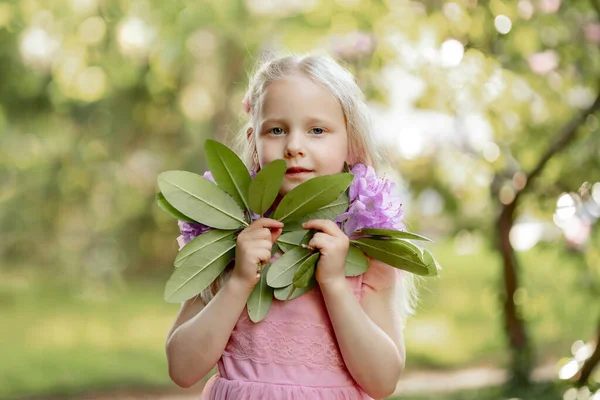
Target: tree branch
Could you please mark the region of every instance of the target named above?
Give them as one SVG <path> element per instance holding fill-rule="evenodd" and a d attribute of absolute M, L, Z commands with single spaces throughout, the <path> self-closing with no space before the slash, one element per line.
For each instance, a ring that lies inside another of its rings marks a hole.
<path fill-rule="evenodd" d="M 575 137 L 579 127 L 583 124 L 588 116 L 593 114 L 600 110 L 600 92 L 599 92 L 593 104 L 575 117 L 560 129 L 553 139 L 551 144 L 533 169 L 527 175 L 527 181 L 523 189 L 517 193 L 513 202 L 516 202 L 517 198 L 532 186 L 532 182 L 539 177 L 547 163 L 553 156 L 568 146 L 568 145 Z"/>

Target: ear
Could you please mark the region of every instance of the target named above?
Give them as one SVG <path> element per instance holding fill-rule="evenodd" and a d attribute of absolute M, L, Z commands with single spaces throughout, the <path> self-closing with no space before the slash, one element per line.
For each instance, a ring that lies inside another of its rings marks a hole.
<path fill-rule="evenodd" d="M 247 139 L 249 140 L 253 132 L 253 127 L 252 129 L 251 127 L 247 129 Z"/>

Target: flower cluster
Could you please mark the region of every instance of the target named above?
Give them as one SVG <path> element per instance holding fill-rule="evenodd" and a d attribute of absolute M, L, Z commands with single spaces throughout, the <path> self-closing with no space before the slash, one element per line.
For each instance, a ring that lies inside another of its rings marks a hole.
<path fill-rule="evenodd" d="M 378 177 L 372 167 L 361 164 L 356 164 L 350 170 L 355 176 L 349 188 L 349 197 L 350 205 L 347 211 L 339 216 L 336 221 L 341 224 L 346 235 L 351 236 L 354 232 L 363 228 L 375 228 L 399 230 L 406 230 L 402 220 L 403 214 L 402 205 L 398 196 L 394 195 L 395 183 L 387 179 Z"/>

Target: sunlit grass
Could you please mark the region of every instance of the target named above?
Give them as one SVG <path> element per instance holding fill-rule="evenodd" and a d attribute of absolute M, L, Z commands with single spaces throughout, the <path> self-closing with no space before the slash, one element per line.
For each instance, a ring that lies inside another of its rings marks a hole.
<path fill-rule="evenodd" d="M 93 284 L 85 291 L 38 276 L 4 272 L 0 274 L 0 341 L 0 398 L 49 394 L 70 394 L 84 391 L 136 386 L 173 386 L 168 377 L 164 349 L 165 338 L 179 306 L 162 300 L 165 278 L 132 281 L 120 289 L 103 290 L 102 284 Z M 444 268 L 440 278 L 435 280 L 425 280 L 418 314 L 409 320 L 405 333 L 408 356 L 407 371 L 428 368 L 457 368 L 479 364 L 493 364 L 501 366 L 507 358 L 499 302 L 500 273 L 499 262 L 492 253 L 483 249 L 478 253 L 465 256 L 456 256 L 450 244 L 439 244 L 433 249 Z M 599 312 L 600 305 L 591 302 L 591 297 L 578 289 L 579 275 L 576 269 L 561 259 L 557 251 L 535 249 L 522 256 L 524 290 L 520 295 L 537 349 L 537 359 L 540 363 L 567 355 L 572 341 L 592 338 L 595 317 Z M 490 398 L 483 395 L 467 397 L 443 397 L 449 399 Z"/>

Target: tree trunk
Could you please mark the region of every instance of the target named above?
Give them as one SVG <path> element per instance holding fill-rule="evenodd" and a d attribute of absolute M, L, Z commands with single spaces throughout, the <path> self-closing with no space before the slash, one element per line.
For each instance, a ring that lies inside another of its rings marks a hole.
<path fill-rule="evenodd" d="M 576 386 L 581 387 L 587 384 L 588 380 L 595 368 L 600 362 L 600 320 L 599 318 L 598 323 L 596 339 L 596 346 L 594 351 L 590 358 L 585 361 L 580 372 L 580 375 L 577 381 Z"/>
<path fill-rule="evenodd" d="M 509 239 L 510 232 L 514 223 L 515 213 L 520 198 L 526 191 L 531 190 L 534 182 L 541 174 L 550 159 L 568 147 L 575 140 L 578 129 L 585 121 L 588 116 L 600 111 L 600 92 L 591 106 L 583 111 L 558 130 L 548 148 L 538 161 L 535 166 L 527 176 L 526 184 L 521 191 L 516 193 L 514 200 L 510 204 L 503 205 L 497 223 L 499 239 L 498 244 L 499 250 L 503 259 L 505 294 L 503 307 L 506 332 L 511 350 L 511 383 L 516 385 L 527 384 L 532 366 L 532 346 L 527 337 L 524 320 L 519 315 L 514 299 L 514 295 L 518 287 L 518 266 L 514 251 Z"/>
<path fill-rule="evenodd" d="M 514 250 L 508 238 L 514 222 L 514 212 L 516 205 L 515 201 L 503 207 L 497 222 L 499 237 L 498 245 L 503 259 L 504 280 L 505 296 L 503 300 L 504 322 L 511 352 L 511 385 L 518 386 L 524 385 L 528 383 L 532 364 L 532 352 L 527 335 L 524 321 L 521 317 L 514 300 L 514 296 L 516 291 L 519 286 L 518 275 L 518 265 Z"/>

